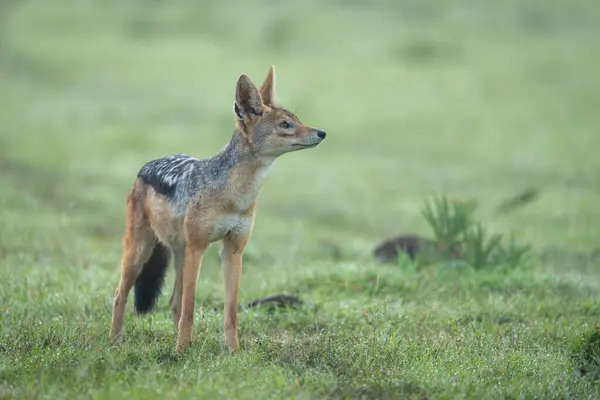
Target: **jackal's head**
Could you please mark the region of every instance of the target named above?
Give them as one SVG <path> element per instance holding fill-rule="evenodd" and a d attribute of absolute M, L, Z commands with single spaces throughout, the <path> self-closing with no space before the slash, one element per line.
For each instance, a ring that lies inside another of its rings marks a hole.
<path fill-rule="evenodd" d="M 248 142 L 251 148 L 258 156 L 271 157 L 277 157 L 288 152 L 315 147 L 326 137 L 325 132 L 302 123 L 296 115 L 280 106 L 277 100 L 275 86 L 275 70 L 272 65 L 267 77 L 259 91 L 246 74 L 242 74 L 238 79 L 236 91 L 236 98 L 233 109 L 237 122 L 237 129 Z"/>

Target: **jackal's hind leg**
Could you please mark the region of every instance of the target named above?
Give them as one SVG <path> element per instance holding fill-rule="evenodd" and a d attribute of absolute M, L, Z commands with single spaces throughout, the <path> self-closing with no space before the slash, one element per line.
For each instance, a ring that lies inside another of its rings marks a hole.
<path fill-rule="evenodd" d="M 129 293 L 144 265 L 150 258 L 157 241 L 151 227 L 140 206 L 140 199 L 135 197 L 135 189 L 133 190 L 128 199 L 126 226 L 126 231 L 123 240 L 123 252 L 121 264 L 121 278 L 115 293 L 110 331 L 110 339 L 113 340 L 120 338 L 122 332 L 125 307 Z"/>
<path fill-rule="evenodd" d="M 175 330 L 177 333 L 180 318 L 181 316 L 182 294 L 183 286 L 183 275 L 185 259 L 185 245 L 180 248 L 173 248 L 173 253 L 175 274 L 175 278 L 172 295 L 169 302 L 171 310 Z"/>

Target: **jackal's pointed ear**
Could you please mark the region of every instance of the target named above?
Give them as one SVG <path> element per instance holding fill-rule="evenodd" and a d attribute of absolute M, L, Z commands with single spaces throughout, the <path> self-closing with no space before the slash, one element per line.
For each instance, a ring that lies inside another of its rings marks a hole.
<path fill-rule="evenodd" d="M 276 91 L 276 86 L 275 67 L 272 65 L 269 70 L 269 72 L 260 90 L 260 94 L 264 104 L 273 107 L 278 107 L 278 101 Z"/>
<path fill-rule="evenodd" d="M 234 111 L 237 118 L 241 119 L 252 114 L 257 115 L 262 115 L 263 109 L 263 103 L 258 90 L 252 81 L 246 74 L 242 74 L 238 80 L 236 90 L 236 98 L 234 106 Z"/>

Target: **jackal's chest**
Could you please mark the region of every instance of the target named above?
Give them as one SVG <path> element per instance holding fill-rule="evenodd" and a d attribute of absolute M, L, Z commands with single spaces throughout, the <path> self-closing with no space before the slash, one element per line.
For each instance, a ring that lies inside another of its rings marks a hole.
<path fill-rule="evenodd" d="M 223 239 L 227 234 L 231 233 L 239 235 L 247 234 L 250 228 L 251 221 L 248 216 L 244 216 L 236 213 L 222 215 L 213 220 L 208 231 L 208 237 L 209 243 Z"/>

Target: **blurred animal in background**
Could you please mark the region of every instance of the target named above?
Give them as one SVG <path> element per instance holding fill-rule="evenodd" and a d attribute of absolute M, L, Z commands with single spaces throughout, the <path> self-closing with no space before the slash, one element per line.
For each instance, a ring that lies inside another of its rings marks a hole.
<path fill-rule="evenodd" d="M 277 294 L 252 300 L 244 304 L 238 305 L 238 311 L 251 308 L 263 310 L 269 312 L 273 312 L 279 309 L 281 310 L 292 309 L 297 309 L 303 306 L 304 302 L 299 297 L 285 294 Z M 213 311 L 218 312 L 220 308 L 216 307 L 212 307 Z"/>
<path fill-rule="evenodd" d="M 411 261 L 415 261 L 419 256 L 451 258 L 461 258 L 461 253 L 459 248 L 455 248 L 449 251 L 442 245 L 431 239 L 415 235 L 407 234 L 409 235 L 401 235 L 383 242 L 376 247 L 373 251 L 374 258 L 383 263 L 396 263 L 401 253 L 405 253 Z"/>
<path fill-rule="evenodd" d="M 376 247 L 373 251 L 373 256 L 379 261 L 383 263 L 396 263 L 401 253 L 405 253 L 413 262 L 419 258 L 423 260 L 460 259 L 464 256 L 458 246 L 448 249 L 443 244 L 431 239 L 411 234 L 405 234 L 383 242 Z M 495 209 L 496 215 L 504 214 L 524 206 L 534 201 L 540 195 L 541 189 L 534 187 L 529 187 L 502 201 Z"/>
<path fill-rule="evenodd" d="M 248 308 L 257 308 L 259 307 L 264 308 L 270 311 L 280 308 L 284 309 L 287 308 L 296 308 L 304 304 L 302 300 L 295 296 L 280 294 L 282 295 L 275 295 L 254 300 L 247 303 L 246 306 Z"/>

